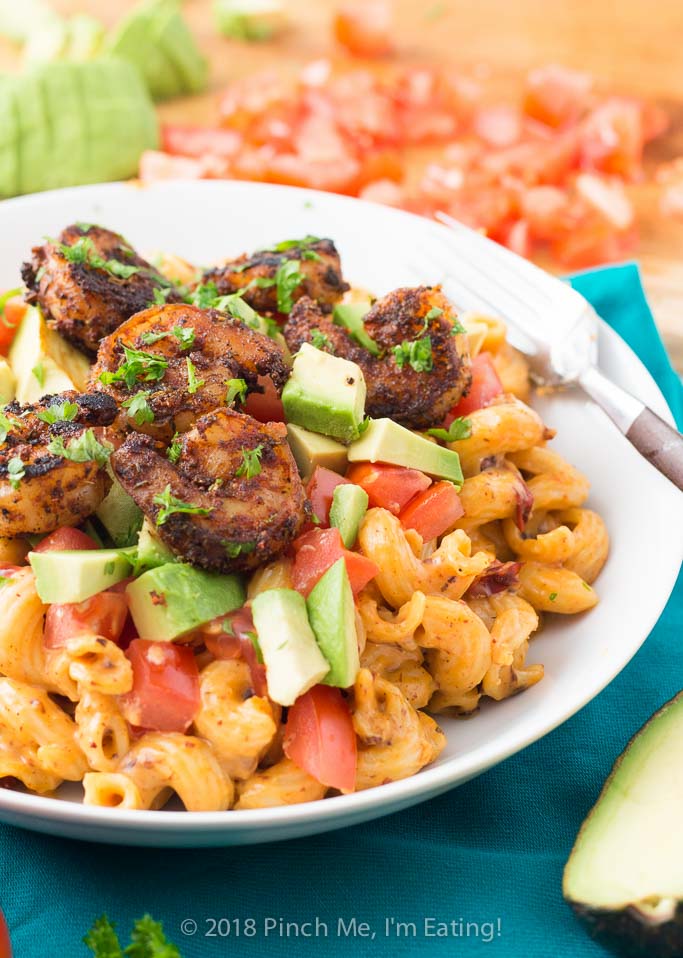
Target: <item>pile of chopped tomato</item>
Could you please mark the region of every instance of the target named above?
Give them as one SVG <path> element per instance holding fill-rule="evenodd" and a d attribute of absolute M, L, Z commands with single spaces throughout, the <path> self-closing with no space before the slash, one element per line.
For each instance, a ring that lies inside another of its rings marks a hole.
<path fill-rule="evenodd" d="M 344 792 L 353 791 L 355 787 L 357 754 L 357 743 L 351 715 L 347 703 L 339 689 L 318 684 L 298 698 L 288 712 L 284 733 L 283 748 L 286 756 L 299 767 L 323 784 Z"/>
<path fill-rule="evenodd" d="M 643 177 L 643 146 L 665 130 L 668 118 L 659 108 L 635 97 L 598 93 L 590 76 L 558 66 L 546 66 L 529 72 L 519 102 L 496 102 L 478 79 L 452 68 L 394 66 L 379 73 L 355 67 L 334 71 L 328 60 L 309 63 L 295 81 L 287 82 L 272 71 L 235 80 L 221 96 L 217 129 L 165 126 L 162 151 L 143 154 L 139 176 L 147 181 L 171 177 L 232 178 L 289 184 L 358 196 L 427 215 L 449 214 L 527 257 L 546 249 L 562 267 L 579 268 L 624 257 L 637 241 L 635 214 L 625 185 Z M 381 5 L 372 30 L 357 28 L 358 5 L 341 8 L 335 26 L 337 38 L 353 53 L 376 55 L 389 47 Z M 416 182 L 406 183 L 406 158 L 413 147 L 432 146 L 438 151 Z M 668 210 L 680 210 L 682 192 L 678 173 L 675 186 L 667 185 L 665 193 Z"/>

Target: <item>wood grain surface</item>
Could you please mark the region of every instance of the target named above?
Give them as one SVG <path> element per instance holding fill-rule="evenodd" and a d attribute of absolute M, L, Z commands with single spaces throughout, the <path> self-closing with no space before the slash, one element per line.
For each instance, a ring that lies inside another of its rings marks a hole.
<path fill-rule="evenodd" d="M 672 120 L 671 131 L 648 149 L 647 167 L 683 154 L 683 0 L 474 0 L 395 0 L 397 61 L 477 65 L 491 72 L 494 87 L 513 98 L 527 69 L 541 63 L 558 62 L 593 73 L 600 84 L 622 92 L 650 95 L 668 109 Z M 263 44 L 244 44 L 223 39 L 215 30 L 210 0 L 187 0 L 182 6 L 212 66 L 211 89 L 202 96 L 164 103 L 159 110 L 164 120 L 209 124 L 215 121 L 216 94 L 232 79 L 265 67 L 290 75 L 311 58 L 338 55 L 331 36 L 332 0 L 285 0 L 291 26 L 279 40 Z M 656 188 L 646 183 L 632 187 L 643 235 L 639 252 L 647 292 L 661 331 L 677 368 L 683 372 L 683 224 L 664 219 L 658 212 Z M 135 0 L 57 0 L 54 5 L 62 12 L 89 12 L 111 25 Z"/>

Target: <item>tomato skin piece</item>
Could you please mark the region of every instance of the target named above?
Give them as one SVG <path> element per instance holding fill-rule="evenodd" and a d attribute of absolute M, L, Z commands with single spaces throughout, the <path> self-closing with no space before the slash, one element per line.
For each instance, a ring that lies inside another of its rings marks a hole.
<path fill-rule="evenodd" d="M 531 71 L 527 77 L 523 108 L 527 115 L 552 128 L 557 128 L 576 122 L 588 104 L 592 81 L 589 75 L 557 65 L 548 65 Z"/>
<path fill-rule="evenodd" d="M 12 950 L 8 927 L 2 911 L 0 909 L 0 958 L 12 958 Z"/>
<path fill-rule="evenodd" d="M 376 564 L 361 554 L 345 549 L 338 528 L 322 529 L 316 528 L 298 537 L 293 544 L 296 555 L 292 570 L 292 579 L 294 588 L 306 597 L 325 572 L 340 558 L 344 557 L 353 595 L 357 595 L 379 571 Z"/>
<path fill-rule="evenodd" d="M 329 527 L 329 514 L 335 489 L 342 484 L 348 484 L 349 480 L 329 469 L 317 465 L 306 488 L 307 494 L 311 503 L 313 514 L 319 522 L 313 523 L 311 527 L 317 526 L 323 528 Z"/>
<path fill-rule="evenodd" d="M 346 3 L 339 7 L 334 15 L 333 30 L 336 41 L 354 56 L 372 58 L 385 56 L 392 51 L 391 32 L 391 10 L 389 4 L 383 0 L 366 0 L 366 3 Z"/>
<path fill-rule="evenodd" d="M 442 535 L 453 526 L 458 519 L 464 515 L 464 509 L 457 491 L 451 482 L 439 481 L 415 497 L 401 513 L 399 517 L 403 528 L 416 530 L 425 542 Z"/>
<path fill-rule="evenodd" d="M 164 124 L 161 129 L 162 149 L 168 153 L 183 156 L 201 158 L 208 154 L 224 157 L 233 156 L 239 149 L 243 139 L 234 130 L 175 124 Z"/>
<path fill-rule="evenodd" d="M 32 551 L 40 553 L 54 551 L 64 551 L 75 550 L 79 551 L 90 550 L 95 550 L 99 548 L 98 544 L 87 534 L 73 527 L 63 526 L 46 536 Z"/>
<path fill-rule="evenodd" d="M 472 383 L 468 394 L 459 401 L 448 414 L 447 426 L 456 418 L 466 416 L 470 413 L 489 404 L 495 398 L 503 393 L 503 387 L 493 364 L 491 356 L 488 352 L 482 352 L 472 360 Z"/>
<path fill-rule="evenodd" d="M 105 590 L 79 603 L 51 604 L 46 612 L 43 643 L 46 648 L 62 648 L 68 639 L 81 634 L 93 634 L 118 643 L 128 616 L 128 607 L 126 595 Z"/>
<path fill-rule="evenodd" d="M 270 377 L 259 377 L 259 385 L 263 387 L 264 393 L 253 392 L 248 395 L 242 411 L 251 416 L 258 421 L 263 423 L 272 422 L 285 422 L 284 408 L 279 395 Z"/>
<path fill-rule="evenodd" d="M 395 515 L 399 514 L 412 498 L 431 486 L 431 479 L 418 470 L 381 463 L 358 463 L 351 466 L 347 472 L 347 480 L 363 488 L 368 494 L 370 505 L 386 509 Z"/>
<path fill-rule="evenodd" d="M 349 708 L 339 689 L 318 684 L 298 698 L 289 710 L 284 734 L 283 747 L 286 756 L 299 767 L 326 786 L 348 793 L 355 789 L 357 758 L 357 742 Z"/>
<path fill-rule="evenodd" d="M 202 627 L 201 633 L 208 651 L 218 660 L 223 660 L 243 658 L 249 666 L 252 684 L 255 694 L 262 697 L 267 695 L 267 682 L 265 666 L 259 662 L 256 650 L 249 633 L 255 633 L 255 627 L 250 608 L 246 606 L 226 616 L 221 616 Z M 227 633 L 226 628 L 231 629 L 233 634 Z"/>
<path fill-rule="evenodd" d="M 118 698 L 123 714 L 132 725 L 157 731 L 186 732 L 200 706 L 199 675 L 195 658 L 191 647 L 164 642 L 156 642 L 140 639 L 134 639 L 125 653 L 133 666 L 133 686 L 132 691 Z"/>
<path fill-rule="evenodd" d="M 5 304 L 3 312 L 0 315 L 0 355 L 6 355 L 17 331 L 18 327 L 22 320 L 28 307 L 20 295 L 10 298 Z"/>

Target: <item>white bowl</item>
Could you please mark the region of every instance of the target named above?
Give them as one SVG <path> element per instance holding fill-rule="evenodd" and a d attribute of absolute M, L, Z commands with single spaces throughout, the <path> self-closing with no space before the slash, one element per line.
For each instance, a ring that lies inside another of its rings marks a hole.
<path fill-rule="evenodd" d="M 545 421 L 559 432 L 553 446 L 588 475 L 592 484 L 590 503 L 605 519 L 613 542 L 610 557 L 596 584 L 601 601 L 597 608 L 580 617 L 554 617 L 531 646 L 529 660 L 544 663 L 547 677 L 524 694 L 500 703 L 489 703 L 471 720 L 441 719 L 449 744 L 436 763 L 411 778 L 352 795 L 282 808 L 208 813 L 126 811 L 82 806 L 78 801 L 80 789 L 72 786 L 64 801 L 0 789 L 0 820 L 31 829 L 83 839 L 133 845 L 212 846 L 272 841 L 321 832 L 375 818 L 428 799 L 483 772 L 551 731 L 593 698 L 624 668 L 655 624 L 673 588 L 683 553 L 683 496 L 639 456 L 592 402 L 577 391 L 548 396 L 535 402 Z M 139 250 L 166 249 L 200 265 L 307 233 L 334 238 L 341 253 L 345 276 L 381 295 L 398 286 L 443 280 L 437 271 L 416 268 L 421 245 L 438 241 L 449 255 L 449 229 L 403 212 L 335 195 L 267 185 L 215 181 L 164 183 L 144 188 L 129 184 L 114 184 L 43 193 L 0 204 L 0 289 L 16 285 L 19 266 L 33 246 L 75 220 L 95 222 L 122 232 Z M 668 421 L 673 420 L 659 389 L 636 356 L 608 326 L 600 324 L 601 366 L 610 377 L 635 393 Z M 457 274 L 458 260 L 452 255 L 452 270 Z"/>

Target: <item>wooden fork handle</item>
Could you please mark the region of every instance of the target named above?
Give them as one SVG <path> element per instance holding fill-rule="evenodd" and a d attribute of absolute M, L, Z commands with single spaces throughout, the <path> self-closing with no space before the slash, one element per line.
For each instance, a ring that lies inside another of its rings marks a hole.
<path fill-rule="evenodd" d="M 683 492 L 683 436 L 646 406 L 634 421 L 625 436 L 633 445 L 658 471 L 662 473 Z"/>

